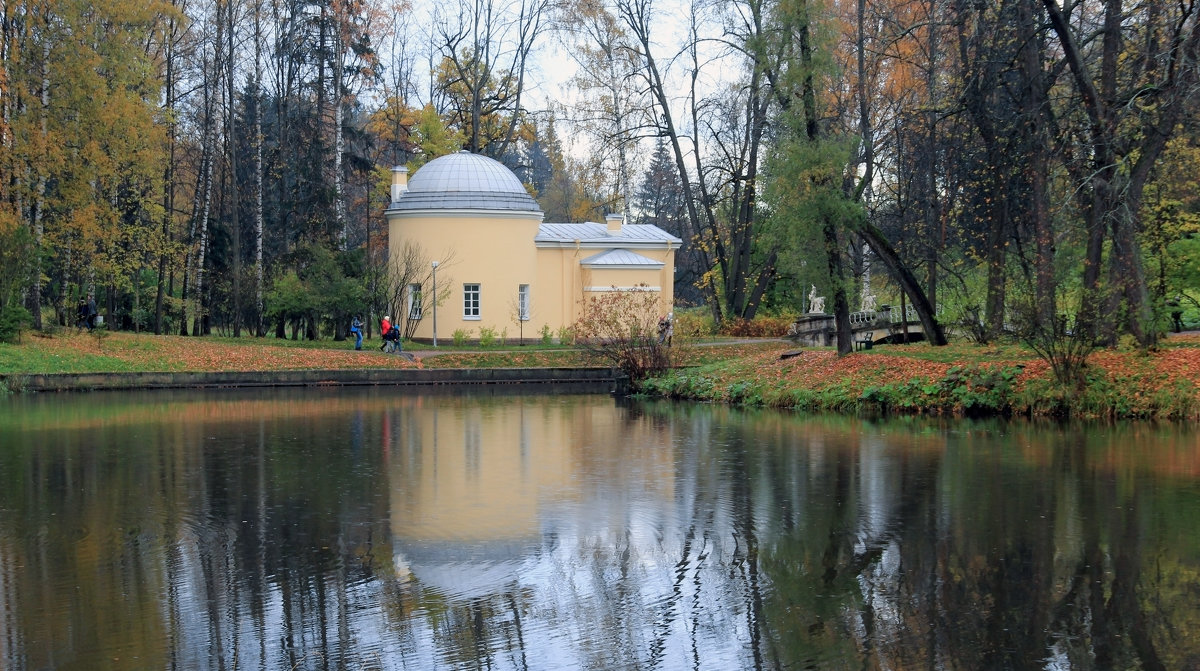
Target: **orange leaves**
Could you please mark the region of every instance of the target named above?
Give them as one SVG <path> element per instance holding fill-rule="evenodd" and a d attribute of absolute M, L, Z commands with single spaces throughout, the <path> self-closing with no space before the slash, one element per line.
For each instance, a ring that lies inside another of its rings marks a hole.
<path fill-rule="evenodd" d="M 72 333 L 52 338 L 30 338 L 25 346 L 44 350 L 43 354 L 67 360 L 89 358 L 88 368 L 99 372 L 214 371 L 239 371 L 418 367 L 405 358 L 380 352 L 368 342 L 362 351 L 355 351 L 351 340 L 336 348 L 330 348 L 328 343 L 305 347 L 298 344 L 283 344 L 274 339 L 244 339 L 235 343 L 227 339 L 172 336 L 155 336 L 115 332 L 106 335 L 102 341 L 85 333 Z"/>
<path fill-rule="evenodd" d="M 1154 380 L 1163 384 L 1172 384 L 1185 379 L 1200 387 L 1200 349 L 1192 347 L 1176 347 L 1148 353 L 1134 352 L 1102 351 L 1092 354 L 1088 363 L 1099 368 L 1115 378 Z"/>

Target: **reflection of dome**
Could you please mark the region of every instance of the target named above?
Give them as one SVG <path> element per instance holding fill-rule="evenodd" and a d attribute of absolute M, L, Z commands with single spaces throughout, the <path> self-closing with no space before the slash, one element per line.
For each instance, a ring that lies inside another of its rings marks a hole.
<path fill-rule="evenodd" d="M 409 182 L 408 188 L 389 209 L 394 210 L 467 209 L 541 212 L 540 208 L 511 170 L 494 159 L 464 151 L 437 158 L 418 169 Z"/>
<path fill-rule="evenodd" d="M 460 600 L 480 598 L 502 593 L 519 580 L 528 562 L 535 562 L 545 548 L 539 538 L 526 538 L 488 542 L 421 542 L 393 538 L 393 559 L 398 577 L 412 578 L 423 588 L 433 590 L 446 597 Z"/>

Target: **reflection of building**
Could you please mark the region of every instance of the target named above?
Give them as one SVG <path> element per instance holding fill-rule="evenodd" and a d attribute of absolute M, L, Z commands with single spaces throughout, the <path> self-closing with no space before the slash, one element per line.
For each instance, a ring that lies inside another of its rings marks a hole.
<path fill-rule="evenodd" d="M 621 215 L 609 215 L 604 223 L 542 223 L 543 212 L 512 171 L 497 161 L 465 151 L 437 158 L 419 169 L 408 183 L 405 168 L 394 168 L 390 207 L 385 212 L 389 222 L 389 246 L 393 264 L 402 264 L 406 247 L 413 244 L 422 258 L 441 261 L 436 274 L 440 292 L 438 327 L 445 335 L 460 330 L 478 335 L 483 327 L 501 331 L 514 325 L 518 316 L 527 323 L 526 337 L 548 325 L 552 331 L 575 322 L 581 302 L 590 295 L 618 288 L 644 287 L 661 294 L 663 314 L 669 311 L 673 300 L 674 255 L 682 240 L 654 226 L 625 224 Z M 413 282 L 407 289 L 408 308 L 403 316 L 420 320 L 414 336 L 431 339 L 434 325 L 427 312 L 431 301 L 419 298 L 432 289 Z"/>
<path fill-rule="evenodd" d="M 489 405 L 486 400 L 463 397 L 401 415 L 400 426 L 392 426 L 389 472 L 393 547 L 398 570 L 410 572 L 421 585 L 459 596 L 498 593 L 548 547 L 547 536 L 578 534 L 586 519 L 610 506 L 629 506 L 628 491 L 655 502 L 656 511 L 674 496 L 674 454 L 657 434 L 630 444 L 630 431 L 647 426 L 626 424 L 622 409 L 586 397 L 577 404 L 552 397 L 531 397 L 520 402 Z"/>

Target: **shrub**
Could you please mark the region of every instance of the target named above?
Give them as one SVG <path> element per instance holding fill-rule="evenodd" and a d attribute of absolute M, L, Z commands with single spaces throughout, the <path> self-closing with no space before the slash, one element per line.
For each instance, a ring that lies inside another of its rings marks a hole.
<path fill-rule="evenodd" d="M 1016 331 L 1019 338 L 1049 364 L 1055 379 L 1065 388 L 1081 388 L 1086 376 L 1086 360 L 1098 345 L 1097 339 L 1090 333 L 1080 330 L 1074 320 L 1065 315 L 1057 314 L 1051 319 L 1039 319 L 1032 309 L 1016 312 Z"/>
<path fill-rule="evenodd" d="M 464 346 L 469 338 L 471 337 L 471 330 L 457 329 L 452 333 L 452 341 L 455 347 L 459 347 Z"/>
<path fill-rule="evenodd" d="M 544 324 L 540 331 L 540 341 L 542 345 L 551 345 L 553 338 L 553 332 L 548 324 Z"/>
<path fill-rule="evenodd" d="M 985 368 L 974 366 L 956 367 L 949 370 L 941 385 L 952 403 L 968 415 L 1002 413 L 1008 410 L 1009 398 L 1020 369 L 1015 367 Z"/>
<path fill-rule="evenodd" d="M 489 327 L 480 327 L 480 334 L 479 343 L 481 347 L 491 347 L 496 343 L 497 337 L 497 333 L 496 329 Z"/>
<path fill-rule="evenodd" d="M 720 335 L 736 337 L 752 337 L 756 338 L 771 337 L 783 337 L 787 335 L 788 329 L 794 321 L 794 317 L 782 316 L 773 317 L 757 317 L 752 320 L 736 318 L 724 321 L 719 330 Z"/>
<path fill-rule="evenodd" d="M 0 340 L 11 342 L 19 339 L 20 333 L 32 321 L 32 316 L 19 302 L 20 289 L 28 278 L 36 253 L 36 247 L 32 236 L 27 227 L 6 225 L 0 222 Z"/>
<path fill-rule="evenodd" d="M 19 340 L 21 332 L 26 328 L 32 319 L 31 313 L 16 301 L 11 301 L 0 310 L 0 341 L 7 342 L 15 342 Z"/>
<path fill-rule="evenodd" d="M 575 332 L 574 328 L 567 326 L 562 326 L 557 331 L 557 336 L 560 344 L 566 345 L 574 343 L 575 339 Z"/>
<path fill-rule="evenodd" d="M 693 338 L 703 336 L 714 335 L 716 331 L 711 313 L 705 308 L 693 308 L 684 310 L 678 310 L 674 313 L 675 317 L 675 337 Z"/>
<path fill-rule="evenodd" d="M 630 291 L 613 289 L 598 295 L 585 302 L 582 313 L 573 330 L 578 344 L 591 355 L 606 361 L 623 371 L 634 381 L 640 381 L 652 373 L 670 368 L 670 348 L 659 343 L 657 330 L 661 307 L 659 293 L 644 290 L 644 286 Z"/>

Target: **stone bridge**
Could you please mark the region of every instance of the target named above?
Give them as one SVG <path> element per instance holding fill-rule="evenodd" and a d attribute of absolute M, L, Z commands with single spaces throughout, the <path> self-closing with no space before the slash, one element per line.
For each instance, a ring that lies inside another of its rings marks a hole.
<path fill-rule="evenodd" d="M 878 310 L 861 311 L 849 314 L 855 348 L 869 348 L 876 344 L 910 342 L 926 340 L 922 325 L 914 308 L 910 305 L 903 311 L 884 305 Z M 810 313 L 802 316 L 789 327 L 788 337 L 803 346 L 832 346 L 836 344 L 835 315 L 822 313 Z"/>

